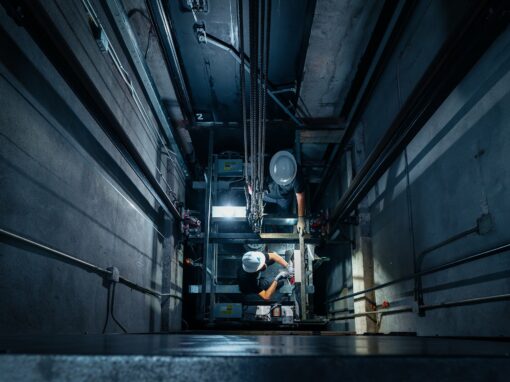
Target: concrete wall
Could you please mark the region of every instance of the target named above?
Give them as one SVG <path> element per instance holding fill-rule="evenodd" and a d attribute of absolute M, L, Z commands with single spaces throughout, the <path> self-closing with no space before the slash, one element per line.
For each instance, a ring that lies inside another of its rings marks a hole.
<path fill-rule="evenodd" d="M 2 53 L 0 69 L 0 227 L 65 252 L 101 267 L 117 266 L 122 275 L 143 286 L 179 294 L 182 286 L 182 268 L 176 251 L 178 227 L 171 218 L 163 218 L 160 205 L 119 150 L 82 103 L 81 94 L 75 94 L 23 27 L 17 25 L 0 6 L 0 48 Z M 0 333 L 101 333 L 106 315 L 107 290 L 100 277 L 60 261 L 30 247 L 20 245 L 1 236 L 0 244 Z M 100 52 L 90 32 L 84 8 L 81 1 L 60 1 L 43 2 L 45 9 L 85 69 L 92 85 L 99 89 L 114 116 L 120 123 L 155 176 L 164 177 L 182 202 L 184 193 L 184 184 L 172 163 L 161 156 L 161 145 L 154 132 L 143 125 L 130 93 L 114 67 L 109 56 Z M 115 316 L 131 332 L 145 332 L 180 328 L 181 304 L 179 300 L 169 299 L 160 300 L 118 284 L 116 289 Z M 137 78 L 124 55 L 98 2 L 92 2 L 123 64 L 133 80 Z M 139 85 L 135 82 L 135 88 L 141 96 L 143 105 L 153 118 Z M 119 332 L 110 318 L 108 332 Z"/>
<path fill-rule="evenodd" d="M 510 143 L 510 30 L 506 30 L 453 92 L 409 145 L 406 151 L 382 177 L 367 198 L 370 213 L 375 285 L 413 273 L 415 261 L 423 251 L 459 233 L 476 226 L 478 217 L 490 213 L 493 225 L 491 231 L 482 235 L 473 233 L 429 253 L 423 257 L 422 270 L 507 243 L 510 238 L 508 231 L 510 173 L 508 162 Z M 420 2 L 402 37 L 394 55 L 379 82 L 358 129 L 363 129 L 366 153 L 370 152 L 389 126 L 428 65 L 462 16 L 462 11 L 468 5 L 451 2 L 430 1 Z M 475 336 L 510 335 L 506 318 L 510 313 L 510 303 L 506 301 L 495 302 L 426 311 L 423 317 L 411 312 L 384 316 L 378 322 L 380 332 L 415 332 L 421 335 L 468 335 Z M 510 293 L 510 258 L 508 252 L 496 256 L 431 275 L 423 278 L 424 305 Z M 412 307 L 414 303 L 414 281 L 378 290 L 376 294 L 377 305 L 387 300 L 391 307 Z"/>
<path fill-rule="evenodd" d="M 351 249 L 349 244 L 341 244 L 339 245 L 329 245 L 316 252 L 322 257 L 329 257 L 329 261 L 323 263 L 314 273 L 315 295 L 316 306 L 315 309 L 316 313 L 322 315 L 327 315 L 328 311 L 336 311 L 335 316 L 344 316 L 354 313 L 354 304 L 352 299 L 333 302 L 329 304 L 323 304 L 324 301 L 338 296 L 342 296 L 352 292 L 352 264 L 350 252 Z M 327 330 L 355 332 L 354 321 L 352 318 L 351 320 L 331 321 Z"/>
<path fill-rule="evenodd" d="M 424 256 L 422 265 L 424 269 L 488 249 L 507 242 L 510 238 L 506 228 L 508 222 L 510 175 L 508 168 L 510 105 L 510 31 L 506 31 L 449 97 L 408 147 L 409 186 L 406 185 L 405 160 L 403 155 L 382 178 L 370 195 L 376 284 L 413 272 L 413 244 L 417 259 L 424 250 L 446 239 L 477 225 L 477 219 L 483 214 L 491 214 L 493 230 L 485 235 L 471 234 Z M 415 331 L 424 335 L 508 335 L 510 332 L 504 318 L 510 313 L 510 303 L 500 302 L 429 311 L 423 318 L 412 313 L 385 317 L 381 331 Z M 423 278 L 424 304 L 509 293 L 510 259 L 507 253 L 432 275 Z M 387 300 L 397 305 L 408 305 L 413 299 L 412 282 L 382 290 L 377 293 L 377 301 Z M 409 209 L 412 215 L 413 226 L 411 231 Z"/>

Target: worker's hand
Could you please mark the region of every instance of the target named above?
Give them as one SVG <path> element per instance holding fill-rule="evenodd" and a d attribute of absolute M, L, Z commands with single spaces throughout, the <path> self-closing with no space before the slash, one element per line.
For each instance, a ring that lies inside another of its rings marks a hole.
<path fill-rule="evenodd" d="M 295 268 L 291 265 L 288 265 L 287 267 L 287 271 L 291 277 L 292 276 L 293 276 L 295 272 L 294 269 Z"/>
<path fill-rule="evenodd" d="M 290 276 L 289 272 L 287 271 L 282 271 L 278 273 L 274 280 L 275 281 L 277 282 L 282 279 L 289 278 Z"/>
<path fill-rule="evenodd" d="M 297 226 L 297 230 L 299 234 L 304 235 L 305 231 L 305 218 L 303 217 L 298 217 Z"/>

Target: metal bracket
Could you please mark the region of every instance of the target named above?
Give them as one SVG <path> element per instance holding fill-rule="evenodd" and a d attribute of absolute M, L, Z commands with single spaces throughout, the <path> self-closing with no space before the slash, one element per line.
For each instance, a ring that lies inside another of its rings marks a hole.
<path fill-rule="evenodd" d="M 492 230 L 493 226 L 492 218 L 490 213 L 489 213 L 481 215 L 477 220 L 478 235 L 484 235 L 488 233 Z"/>
<path fill-rule="evenodd" d="M 206 44 L 207 42 L 207 34 L 205 29 L 205 25 L 202 21 L 202 23 L 195 23 L 193 28 L 197 37 L 198 42 L 202 44 Z"/>
<path fill-rule="evenodd" d="M 120 279 L 120 273 L 119 268 L 111 266 L 113 267 L 108 267 L 107 269 L 110 273 L 106 275 L 106 280 L 109 280 L 107 281 L 118 283 Z"/>
<path fill-rule="evenodd" d="M 207 13 L 209 10 L 209 1 L 207 0 L 187 0 L 187 5 L 189 6 L 190 10 L 194 12 L 198 12 Z"/>

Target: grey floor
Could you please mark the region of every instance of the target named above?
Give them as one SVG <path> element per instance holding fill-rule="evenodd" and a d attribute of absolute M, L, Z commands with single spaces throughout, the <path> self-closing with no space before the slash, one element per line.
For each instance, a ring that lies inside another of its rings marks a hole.
<path fill-rule="evenodd" d="M 260 380 L 312 380 L 319 378 L 365 381 L 372 380 L 463 380 L 508 380 L 510 369 L 510 342 L 501 341 L 381 336 L 283 335 L 256 335 L 182 334 L 55 336 L 0 336 L 0 380 L 157 380 L 166 379 L 174 381 L 189 380 L 255 381 Z"/>

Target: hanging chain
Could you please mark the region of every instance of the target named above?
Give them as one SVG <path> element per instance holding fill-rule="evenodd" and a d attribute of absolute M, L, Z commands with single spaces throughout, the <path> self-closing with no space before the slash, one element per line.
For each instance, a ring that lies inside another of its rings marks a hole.
<path fill-rule="evenodd" d="M 249 210 L 248 219 L 255 233 L 261 231 L 264 208 L 263 200 L 264 178 L 265 137 L 266 121 L 267 77 L 269 53 L 269 17 L 271 4 L 269 0 L 250 0 L 249 16 L 250 46 L 250 114 L 249 124 L 250 128 L 250 138 L 248 142 L 247 129 L 245 129 L 245 161 L 248 157 L 248 143 L 250 147 L 250 174 L 248 178 L 248 168 L 245 164 L 246 180 L 251 190 L 248 205 Z M 244 71 L 244 46 L 240 41 L 241 70 Z M 241 92 L 245 86 L 242 74 L 241 79 Z M 242 16 L 242 4 L 239 9 L 241 20 Z M 240 28 L 242 28 L 242 22 L 240 22 Z M 243 105 L 243 113 L 245 112 Z"/>

